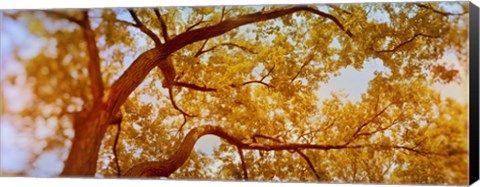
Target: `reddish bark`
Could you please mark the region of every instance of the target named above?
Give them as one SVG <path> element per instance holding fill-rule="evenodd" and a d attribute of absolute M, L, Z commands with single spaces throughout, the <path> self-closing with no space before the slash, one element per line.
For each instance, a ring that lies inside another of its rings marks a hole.
<path fill-rule="evenodd" d="M 390 145 L 373 145 L 369 144 L 361 145 L 350 145 L 346 144 L 334 145 L 308 144 L 286 143 L 278 143 L 273 144 L 265 143 L 256 143 L 258 142 L 249 143 L 241 142 L 246 137 L 239 137 L 230 132 L 222 127 L 210 125 L 204 125 L 192 129 L 185 137 L 174 154 L 170 156 L 167 160 L 143 162 L 132 167 L 122 176 L 127 177 L 168 177 L 185 163 L 190 155 L 195 144 L 202 136 L 209 135 L 214 135 L 223 139 L 230 144 L 234 145 L 239 149 L 271 151 L 281 151 L 286 150 L 298 152 L 302 157 L 307 156 L 299 150 L 304 149 L 331 150 L 338 149 L 361 149 L 370 147 L 374 147 L 378 149 L 400 149 L 410 151 L 419 154 L 434 154 L 438 155 L 440 154 L 419 150 L 413 147 Z M 309 159 L 306 159 L 309 165 L 312 165 Z M 265 137 L 267 136 L 257 135 L 257 137 Z M 244 168 L 244 173 L 246 173 L 246 169 Z"/>
<path fill-rule="evenodd" d="M 99 67 L 98 49 L 89 48 L 89 54 L 97 53 L 97 57 L 91 55 L 89 71 L 92 83 L 92 91 L 96 99 L 93 106 L 84 121 L 76 119 L 75 130 L 75 135 L 70 153 L 65 163 L 64 169 L 62 173 L 63 176 L 94 176 L 101 142 L 104 137 L 107 127 L 124 102 L 133 91 L 144 79 L 151 70 L 166 59 L 170 54 L 192 43 L 221 35 L 231 30 L 244 25 L 276 18 L 300 11 L 307 11 L 332 20 L 342 30 L 346 32 L 349 36 L 353 36 L 349 31 L 345 29 L 335 17 L 312 8 L 304 6 L 293 6 L 260 12 L 239 16 L 225 20 L 215 25 L 202 28 L 189 30 L 169 40 L 164 44 L 160 44 L 158 37 L 142 24 L 140 20 L 133 11 L 129 11 L 133 17 L 135 22 L 132 26 L 137 27 L 155 41 L 156 47 L 142 53 L 111 87 L 106 93 L 100 92 L 101 77 Z M 184 160 L 189 157 L 181 154 L 172 161 L 164 162 L 155 170 L 150 170 L 142 171 L 141 175 L 149 176 L 154 175 L 161 176 L 165 173 L 170 173 L 174 171 L 183 164 L 175 160 Z M 89 47 L 96 47 L 95 39 L 89 25 L 83 25 L 82 20 L 77 20 L 67 15 L 56 12 L 50 12 L 78 24 L 85 30 L 84 35 Z M 162 167 L 167 169 L 162 171 Z M 141 171 L 137 169 L 133 171 Z"/>
<path fill-rule="evenodd" d="M 128 70 L 114 83 L 109 91 L 99 100 L 95 103 L 88 116 L 83 122 L 76 124 L 75 131 L 75 135 L 70 153 L 65 163 L 64 169 L 62 173 L 63 176 L 94 176 L 96 168 L 96 164 L 101 143 L 101 141 L 104 137 L 105 133 L 110 121 L 115 118 L 115 114 L 119 111 L 120 107 L 127 98 L 130 93 L 138 86 L 148 73 L 155 67 L 157 63 L 161 61 L 162 56 L 156 48 L 143 53 L 136 59 Z"/>

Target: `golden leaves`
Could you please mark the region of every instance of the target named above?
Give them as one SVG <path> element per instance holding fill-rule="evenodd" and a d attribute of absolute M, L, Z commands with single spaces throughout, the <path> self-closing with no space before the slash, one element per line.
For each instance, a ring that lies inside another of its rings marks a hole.
<path fill-rule="evenodd" d="M 397 182 L 463 182 L 462 174 L 467 162 L 461 155 L 466 150 L 467 108 L 454 100 L 445 100 L 432 88 L 431 81 L 446 83 L 457 80 L 458 70 L 437 62 L 449 48 L 459 50 L 466 37 L 466 28 L 458 18 L 447 19 L 429 10 L 418 9 L 409 4 L 351 4 L 328 9 L 355 37 L 349 37 L 328 19 L 301 12 L 278 19 L 246 25 L 216 37 L 188 45 L 172 54 L 178 74 L 177 80 L 217 90 L 207 93 L 185 88 L 175 88 L 179 105 L 199 116 L 186 120 L 182 132 L 177 132 L 184 121 L 170 106 L 164 92 L 155 83 L 162 77 L 152 72 L 124 105 L 124 144 L 120 148 L 124 166 L 139 161 L 164 158 L 172 152 L 184 133 L 196 126 L 208 123 L 219 125 L 247 137 L 246 141 L 253 142 L 252 135 L 257 133 L 296 143 L 319 143 L 331 145 L 370 145 L 360 149 L 343 149 L 327 151 L 305 151 L 323 178 L 328 181 Z M 61 97 L 65 105 L 79 98 L 88 102 L 85 50 L 79 29 L 75 28 L 47 36 L 57 42 L 54 54 L 43 53 L 29 61 L 25 61 L 28 74 L 36 80 L 36 93 L 40 102 L 54 103 L 56 97 Z M 125 67 L 113 66 L 111 61 L 128 66 L 139 53 L 154 45 L 140 32 L 129 25 L 125 10 L 115 9 L 92 13 L 97 41 L 103 61 L 103 77 L 109 85 Z M 287 151 L 271 152 L 244 151 L 250 176 L 257 180 L 315 180 L 315 176 L 299 156 Z M 260 11 L 261 7 L 174 7 L 161 9 L 171 38 L 189 29 L 198 29 L 238 15 Z M 340 76 L 340 70 L 347 67 L 364 70 L 372 59 L 380 61 L 387 71 L 375 72 L 359 102 L 354 102 L 344 93 L 334 93 L 320 104 L 318 96 L 319 83 L 326 83 L 334 76 Z M 209 167 L 218 160 L 223 161 L 218 168 L 218 179 L 236 179 L 242 176 L 234 149 L 223 144 L 210 156 L 194 152 L 187 164 L 172 177 L 185 178 L 211 178 Z M 161 27 L 151 10 L 138 10 L 138 17 L 156 34 L 161 35 Z M 48 23 L 55 23 L 58 19 L 42 22 L 38 19 L 30 25 L 29 32 L 46 34 Z M 449 159 L 458 161 L 460 166 L 452 168 L 453 177 L 447 172 L 437 174 L 438 170 L 450 168 L 452 163 Z M 381 149 L 393 145 L 411 146 L 414 151 Z M 106 146 L 101 154 L 102 164 L 111 159 Z M 446 153 L 445 158 L 419 154 L 425 152 L 440 153 Z M 103 174 L 113 174 L 114 167 L 102 168 Z M 49 93 L 41 91 L 47 85 Z M 56 90 L 66 93 L 50 93 Z M 56 87 L 54 81 L 63 85 Z"/>

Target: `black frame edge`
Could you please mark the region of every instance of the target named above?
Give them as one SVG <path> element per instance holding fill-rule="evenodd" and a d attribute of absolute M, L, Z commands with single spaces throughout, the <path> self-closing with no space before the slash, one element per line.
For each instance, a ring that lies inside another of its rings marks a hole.
<path fill-rule="evenodd" d="M 469 6 L 469 67 L 470 90 L 469 97 L 469 183 L 470 185 L 476 182 L 479 178 L 479 110 L 479 76 L 479 23 L 479 8 L 474 4 L 470 1 Z"/>

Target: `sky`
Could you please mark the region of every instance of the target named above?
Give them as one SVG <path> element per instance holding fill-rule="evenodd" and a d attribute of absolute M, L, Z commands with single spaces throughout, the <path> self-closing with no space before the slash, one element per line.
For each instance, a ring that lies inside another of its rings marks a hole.
<path fill-rule="evenodd" d="M 38 53 L 44 41 L 31 35 L 26 28 L 8 19 L 0 19 L 1 23 L 0 44 L 0 64 L 1 70 L 0 79 L 2 83 L 1 89 L 6 99 L 7 106 L 7 110 L 13 112 L 18 112 L 25 107 L 28 107 L 30 102 L 34 97 L 25 78 L 20 78 L 15 85 L 7 84 L 4 80 L 7 75 L 13 74 L 25 76 L 25 73 L 23 64 L 16 62 L 12 55 L 15 47 L 19 47 L 21 56 L 26 57 L 33 57 Z M 0 155 L 0 170 L 7 171 L 19 171 L 27 167 L 31 158 L 31 151 L 29 145 L 33 144 L 31 136 L 44 137 L 50 135 L 55 127 L 59 125 L 57 121 L 33 121 L 36 125 L 45 127 L 36 132 L 20 132 L 16 126 L 21 124 L 15 123 L 15 118 L 9 117 L 2 113 L 0 120 Z M 365 64 L 363 69 L 359 70 L 349 67 L 340 70 L 340 76 L 336 77 L 330 77 L 330 82 L 320 84 L 320 89 L 316 91 L 320 100 L 329 99 L 331 92 L 342 92 L 348 94 L 349 99 L 356 101 L 360 101 L 360 95 L 366 91 L 368 86 L 368 82 L 373 78 L 373 72 L 378 71 L 388 72 L 389 70 L 379 61 L 370 61 Z M 34 164 L 38 169 L 29 174 L 36 176 L 50 176 L 60 172 L 63 165 L 60 159 L 61 156 L 54 152 L 48 152 L 41 155 Z M 437 85 L 436 87 L 441 93 L 443 97 L 451 97 L 463 102 L 467 102 L 465 95 L 466 92 L 462 92 L 465 88 L 465 82 L 461 85 L 453 83 L 446 85 Z M 216 136 L 208 135 L 201 138 L 195 145 L 195 150 L 204 152 L 210 155 L 213 151 L 220 143 L 220 139 Z M 443 60 L 453 63 L 457 63 L 458 61 L 455 56 L 451 54 L 447 54 Z M 132 56 L 125 60 L 132 61 Z"/>

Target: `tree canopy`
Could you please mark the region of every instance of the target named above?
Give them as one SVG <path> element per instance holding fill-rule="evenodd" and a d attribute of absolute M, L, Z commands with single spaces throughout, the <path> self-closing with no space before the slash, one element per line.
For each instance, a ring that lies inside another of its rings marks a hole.
<path fill-rule="evenodd" d="M 2 124 L 2 175 L 51 176 L 142 177 L 167 177 L 173 179 L 188 179 L 391 183 L 467 184 L 468 179 L 468 102 L 462 101 L 468 94 L 468 2 L 442 3 L 395 3 L 264 6 L 166 7 L 75 10 L 4 11 L 2 21 L 2 74 L 1 78 Z M 216 146 L 209 150 L 194 144 L 204 139 Z M 349 76 L 354 78 L 351 82 L 338 82 L 333 80 Z M 368 79 L 362 91 L 360 79 Z M 362 93 L 357 96 L 347 91 L 352 89 Z M 325 93 L 328 87 L 339 88 Z M 356 74 L 367 70 L 371 73 Z"/>

